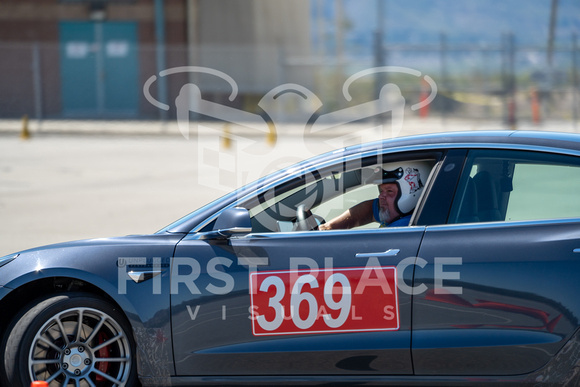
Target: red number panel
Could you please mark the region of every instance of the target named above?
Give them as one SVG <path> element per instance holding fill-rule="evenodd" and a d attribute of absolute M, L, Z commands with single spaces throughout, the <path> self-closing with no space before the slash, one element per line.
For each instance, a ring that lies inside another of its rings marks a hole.
<path fill-rule="evenodd" d="M 397 294 L 397 275 L 395 267 L 366 267 L 364 268 L 349 268 L 289 270 L 264 272 L 255 272 L 250 274 L 251 316 L 254 335 L 274 335 L 395 330 L 399 329 L 399 310 Z"/>

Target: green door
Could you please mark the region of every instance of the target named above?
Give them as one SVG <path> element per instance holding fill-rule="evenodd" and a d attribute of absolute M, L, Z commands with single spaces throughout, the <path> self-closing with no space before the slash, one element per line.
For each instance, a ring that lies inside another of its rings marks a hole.
<path fill-rule="evenodd" d="M 138 111 L 138 85 L 137 34 L 135 22 L 60 22 L 61 59 L 61 72 L 63 116 L 135 116 Z"/>

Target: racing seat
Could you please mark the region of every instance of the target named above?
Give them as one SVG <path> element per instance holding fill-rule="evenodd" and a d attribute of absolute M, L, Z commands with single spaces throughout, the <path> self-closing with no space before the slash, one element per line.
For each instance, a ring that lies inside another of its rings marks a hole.
<path fill-rule="evenodd" d="M 502 220 L 499 208 L 497 195 L 498 191 L 490 173 L 486 171 L 481 171 L 476 174 L 473 179 L 477 193 L 477 206 L 478 208 L 477 215 L 480 222 L 498 221 Z"/>
<path fill-rule="evenodd" d="M 478 198 L 476 187 L 474 181 L 470 176 L 465 191 L 462 198 L 460 207 L 455 220 L 455 223 L 466 223 L 477 222 L 479 221 L 478 212 Z"/>

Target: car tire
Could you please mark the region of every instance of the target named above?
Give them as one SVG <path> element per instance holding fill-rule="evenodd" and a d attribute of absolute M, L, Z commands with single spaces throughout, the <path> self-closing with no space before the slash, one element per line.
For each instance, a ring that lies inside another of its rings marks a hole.
<path fill-rule="evenodd" d="M 2 367 L 2 385 L 11 386 L 28 386 L 34 380 L 44 380 L 49 381 L 50 386 L 66 386 L 69 382 L 79 386 L 131 386 L 138 385 L 135 361 L 135 344 L 130 326 L 123 314 L 105 300 L 83 293 L 67 293 L 40 298 L 23 309 L 10 324 L 2 341 L 3 362 Z"/>

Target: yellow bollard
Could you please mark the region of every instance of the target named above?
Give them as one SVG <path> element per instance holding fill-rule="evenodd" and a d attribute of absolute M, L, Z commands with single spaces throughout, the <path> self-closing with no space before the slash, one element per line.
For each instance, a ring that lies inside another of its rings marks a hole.
<path fill-rule="evenodd" d="M 222 145 L 224 149 L 229 149 L 231 146 L 231 141 L 230 126 L 229 124 L 225 124 L 224 131 L 222 138 Z"/>
<path fill-rule="evenodd" d="M 22 129 L 20 134 L 20 138 L 24 140 L 26 140 L 30 138 L 30 133 L 28 127 L 28 116 L 26 115 L 25 114 L 22 118 Z"/>
<path fill-rule="evenodd" d="M 267 137 L 266 141 L 269 146 L 274 146 L 277 140 L 277 135 L 275 126 L 272 121 L 268 121 L 269 134 L 268 132 Z"/>

